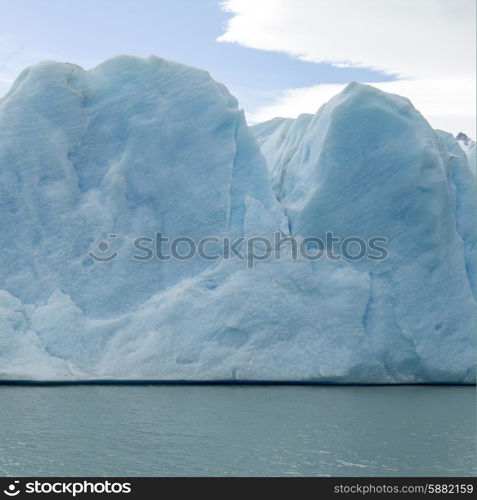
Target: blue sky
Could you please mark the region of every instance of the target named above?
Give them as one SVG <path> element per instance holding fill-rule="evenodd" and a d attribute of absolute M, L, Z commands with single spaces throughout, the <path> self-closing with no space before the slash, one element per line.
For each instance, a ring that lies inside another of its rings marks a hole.
<path fill-rule="evenodd" d="M 383 90 L 408 97 L 434 127 L 457 133 L 463 131 L 475 136 L 475 0 L 222 0 L 63 0 L 0 0 L 0 95 L 6 92 L 14 79 L 24 67 L 46 59 L 77 63 L 88 70 L 111 56 L 122 54 L 145 56 L 152 54 L 208 70 L 215 79 L 225 84 L 238 99 L 251 123 L 279 116 L 295 116 L 303 112 L 314 112 L 352 80 L 370 83 Z"/>
<path fill-rule="evenodd" d="M 208 70 L 216 80 L 226 84 L 239 100 L 242 107 L 251 112 L 273 100 L 278 92 L 287 88 L 306 87 L 323 83 L 346 83 L 352 80 L 371 82 L 390 80 L 392 76 L 362 68 L 339 68 L 326 63 L 305 62 L 284 53 L 253 49 L 230 43 L 221 43 L 216 40 L 224 31 L 230 14 L 221 9 L 218 0 L 40 0 L 0 0 L 0 34 L 6 41 L 0 56 L 0 73 L 4 73 L 5 82 L 0 92 L 4 93 L 15 72 L 21 70 L 20 61 L 30 64 L 46 58 L 71 62 L 90 68 L 110 57 L 120 54 L 147 56 L 152 54 Z"/>

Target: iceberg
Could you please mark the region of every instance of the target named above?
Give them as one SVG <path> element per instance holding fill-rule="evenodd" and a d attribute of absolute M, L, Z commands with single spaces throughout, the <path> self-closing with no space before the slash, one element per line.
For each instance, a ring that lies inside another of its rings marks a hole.
<path fill-rule="evenodd" d="M 47 62 L 25 69 L 0 102 L 0 249 L 0 380 L 62 381 L 103 380 L 206 381 L 282 381 L 342 383 L 475 383 L 477 208 L 474 177 L 466 154 L 452 135 L 433 129 L 407 99 L 354 82 L 314 114 L 283 118 L 248 127 L 235 98 L 206 72 L 152 56 L 144 59 L 120 55 L 88 71 L 71 64 Z M 282 238 L 271 259 L 258 258 L 252 267 L 239 258 L 208 259 L 196 254 L 186 259 L 135 258 L 157 252 L 157 234 L 171 241 L 237 240 Z M 325 240 L 330 232 L 338 239 L 385 240 L 387 259 L 345 259 L 337 247 L 337 259 L 293 257 L 293 242 L 315 237 Z"/>

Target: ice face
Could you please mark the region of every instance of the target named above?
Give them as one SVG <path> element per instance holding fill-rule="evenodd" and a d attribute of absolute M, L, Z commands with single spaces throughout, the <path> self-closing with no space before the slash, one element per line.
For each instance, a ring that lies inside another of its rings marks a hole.
<path fill-rule="evenodd" d="M 212 80 L 206 72 L 152 57 L 144 60 L 130 57 L 117 57 L 88 72 L 71 64 L 44 63 L 25 70 L 5 97 L 0 102 L 0 198 L 2 218 L 0 279 L 15 296 L 29 303 L 43 303 L 59 287 L 86 313 L 103 315 L 132 310 L 154 293 L 174 283 L 180 278 L 193 275 L 210 265 L 206 260 L 162 265 L 155 261 L 141 267 L 131 261 L 130 240 L 140 236 L 150 238 L 158 231 L 171 239 L 182 235 L 198 240 L 206 236 L 243 235 L 247 218 L 249 232 L 272 231 L 280 225 L 281 210 L 271 192 L 265 163 L 234 99 L 224 87 Z M 119 257 L 109 266 L 95 267 L 88 255 L 102 239 L 109 248 L 104 257 L 118 251 Z M 264 214 L 257 229 L 247 213 L 248 199 L 263 205 Z"/>
<path fill-rule="evenodd" d="M 0 208 L 2 215 L 0 281 L 0 378 L 5 379 L 65 380 L 89 379 L 190 380 L 300 380 L 344 383 L 475 382 L 475 279 L 476 226 L 475 178 L 469 171 L 467 159 L 451 135 L 434 131 L 406 99 L 353 83 L 313 115 L 302 115 L 297 120 L 279 118 L 249 129 L 234 98 L 205 72 L 157 58 L 117 57 L 88 72 L 71 64 L 44 63 L 25 70 L 0 103 Z M 136 261 L 131 258 L 131 241 L 140 236 L 152 238 L 158 230 L 167 238 L 188 238 L 286 235 L 323 237 L 330 230 L 337 237 L 387 238 L 388 260 L 267 260 L 250 269 L 238 260 Z M 116 252 L 113 260 L 99 264 L 88 253 L 107 259 Z"/>
<path fill-rule="evenodd" d="M 437 374 L 438 366 L 451 366 L 460 355 L 455 349 L 467 352 L 467 370 L 471 371 L 475 340 L 475 305 L 472 293 L 476 291 L 475 276 L 476 220 L 475 181 L 469 170 L 466 157 L 450 134 L 436 133 L 406 98 L 383 93 L 367 85 L 350 84 L 346 89 L 319 110 L 315 117 L 301 116 L 294 122 L 284 121 L 261 144 L 267 156 L 272 177 L 279 180 L 275 190 L 290 220 L 291 233 L 305 237 L 323 236 L 327 230 L 342 238 L 384 236 L 391 257 L 383 262 L 357 261 L 353 267 L 370 274 L 370 297 L 365 319 L 367 336 L 382 350 L 375 359 L 389 359 L 388 370 L 397 374 L 404 369 L 394 366 L 403 355 L 412 371 L 420 362 L 431 378 Z"/>

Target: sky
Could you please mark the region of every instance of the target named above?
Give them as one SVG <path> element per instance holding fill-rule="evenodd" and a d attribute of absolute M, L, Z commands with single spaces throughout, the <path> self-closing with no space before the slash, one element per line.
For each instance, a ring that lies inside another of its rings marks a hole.
<path fill-rule="evenodd" d="M 251 124 L 279 116 L 295 116 L 303 112 L 313 112 L 351 81 L 370 83 L 388 91 L 408 96 L 434 127 L 457 133 L 462 130 L 475 138 L 475 0 L 136 0 L 0 0 L 0 94 L 5 93 L 23 68 L 43 60 L 56 60 L 76 63 L 88 70 L 108 58 L 120 54 L 147 56 L 152 54 L 208 70 L 215 79 L 225 84 L 238 99 Z"/>

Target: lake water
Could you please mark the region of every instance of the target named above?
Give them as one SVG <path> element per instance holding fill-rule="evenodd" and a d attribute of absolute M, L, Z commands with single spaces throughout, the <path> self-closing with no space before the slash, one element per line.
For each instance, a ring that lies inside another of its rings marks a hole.
<path fill-rule="evenodd" d="M 474 387 L 441 387 L 435 386 L 393 387 L 279 386 L 225 386 L 94 385 L 90 386 L 0 386 L 0 476 L 200 476 L 204 475 L 271 476 L 457 476 L 476 475 L 476 400 Z"/>

